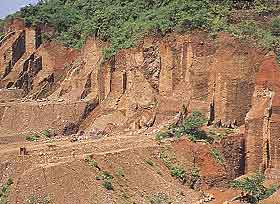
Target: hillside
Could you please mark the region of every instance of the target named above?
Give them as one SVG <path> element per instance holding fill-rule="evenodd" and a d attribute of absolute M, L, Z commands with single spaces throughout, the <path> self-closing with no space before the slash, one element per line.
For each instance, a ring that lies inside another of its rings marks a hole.
<path fill-rule="evenodd" d="M 246 204 L 251 203 L 280 204 L 280 144 L 279 140 L 280 124 L 280 67 L 279 63 L 280 43 L 280 10 L 278 1 L 235 1 L 123 0 L 47 0 L 24 8 L 0 22 L 0 64 L 0 187 L 0 204 L 48 204 L 171 204 Z"/>

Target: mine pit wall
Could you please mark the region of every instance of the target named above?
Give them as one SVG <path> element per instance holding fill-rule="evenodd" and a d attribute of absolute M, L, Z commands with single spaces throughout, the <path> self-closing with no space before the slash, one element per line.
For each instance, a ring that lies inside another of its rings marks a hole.
<path fill-rule="evenodd" d="M 254 94 L 252 100 L 252 107 L 246 117 L 246 124 L 245 131 L 246 141 L 245 145 L 246 149 L 246 173 L 253 173 L 257 171 L 266 172 L 267 177 L 279 180 L 280 178 L 280 142 L 279 138 L 280 126 L 280 98 L 279 96 L 280 92 L 279 88 L 280 76 L 279 66 L 277 62 L 274 54 L 269 53 L 265 58 L 262 63 L 256 77 L 256 85 Z"/>
<path fill-rule="evenodd" d="M 13 43 L 12 48 L 12 66 L 16 65 L 15 64 L 22 56 L 26 51 L 26 43 L 25 45 L 26 39 L 26 32 L 22 32 L 24 33 L 21 33 L 18 39 Z"/>
<path fill-rule="evenodd" d="M 280 106 L 276 106 L 272 107 L 272 115 L 270 121 L 270 132 L 269 145 L 270 145 L 268 150 L 270 155 L 269 156 L 270 161 L 268 162 L 269 168 L 277 169 L 279 173 L 279 177 L 278 180 L 280 180 L 280 135 L 279 137 L 280 131 Z M 280 97 L 278 97 L 278 101 L 280 98 Z"/>
<path fill-rule="evenodd" d="M 32 89 L 32 83 L 33 79 L 36 75 L 42 68 L 42 57 L 38 56 L 34 56 L 34 53 L 41 43 L 40 38 L 40 33 L 39 29 L 33 28 L 26 28 L 23 21 L 15 19 L 7 23 L 6 28 L 7 29 L 16 33 L 15 35 L 19 35 L 13 41 L 11 46 L 7 49 L 3 55 L 4 59 L 0 64 L 2 64 L 1 67 L 3 69 L 1 74 L 3 79 L 0 84 L 0 88 L 7 88 L 14 87 L 25 90 L 26 94 Z"/>
<path fill-rule="evenodd" d="M 233 39 L 226 36 L 224 36 L 219 39 L 218 45 L 218 49 L 214 55 L 213 60 L 209 67 L 208 90 L 208 102 L 213 105 L 213 124 L 217 123 L 222 126 L 229 127 L 242 125 L 247 114 L 251 107 L 251 99 L 253 95 L 255 84 L 255 77 L 258 66 L 263 57 L 263 53 L 259 52 L 252 48 L 240 43 Z"/>
<path fill-rule="evenodd" d="M 0 77 L 2 78 L 8 75 L 16 63 L 22 56 L 25 52 L 26 51 L 25 42 L 25 32 L 20 32 L 18 36 L 12 44 L 8 49 L 4 51 L 3 55 L 0 57 L 2 58 L 0 63 L 1 67 L 0 68 Z M 4 49 L 3 47 L 2 49 Z"/>
<path fill-rule="evenodd" d="M 200 110 L 208 116 L 213 124 L 218 123 L 222 126 L 228 127 L 239 126 L 243 124 L 247 113 L 250 109 L 251 105 L 251 99 L 254 91 L 255 83 L 255 74 L 258 69 L 258 65 L 263 58 L 264 54 L 237 41 L 226 35 L 221 35 L 216 45 L 213 44 L 213 40 L 208 40 L 212 43 L 207 42 L 207 38 L 203 37 L 171 35 L 163 39 L 145 39 L 143 43 L 136 49 L 121 50 L 110 63 L 106 63 L 99 66 L 94 66 L 93 58 L 97 59 L 94 54 L 101 48 L 96 46 L 94 41 L 87 44 L 86 46 L 89 53 L 85 52 L 85 56 L 89 56 L 93 53 L 93 57 L 89 58 L 86 57 L 87 61 L 85 70 L 90 74 L 91 82 L 87 82 L 88 78 L 83 79 L 84 84 L 90 84 L 92 88 L 88 95 L 87 99 L 93 98 L 97 95 L 101 104 L 109 95 L 116 99 L 126 93 L 133 94 L 134 92 L 130 91 L 134 80 L 137 75 L 143 75 L 145 81 L 149 83 L 147 90 L 151 89 L 153 93 L 177 105 L 170 111 L 165 111 L 161 104 L 158 104 L 158 111 L 163 111 L 159 114 L 175 115 L 181 110 L 182 106 L 190 104 L 189 111 L 194 110 Z M 122 111 L 131 116 L 130 112 L 128 107 L 136 106 L 129 101 L 125 108 L 121 107 Z M 143 90 L 140 95 L 145 95 L 144 88 Z M 85 86 L 87 91 L 89 87 L 85 85 L 82 90 Z"/>
<path fill-rule="evenodd" d="M 246 149 L 246 161 L 245 165 L 246 173 L 253 173 L 257 171 L 264 171 L 268 168 L 270 168 L 271 157 L 270 149 L 271 144 L 272 145 L 270 136 L 271 134 L 271 111 L 272 101 L 274 93 L 265 89 L 257 85 L 254 94 L 252 98 L 252 107 L 247 116 L 245 122 L 245 131 L 246 141 L 245 145 Z"/>
<path fill-rule="evenodd" d="M 84 112 L 86 107 L 86 102 L 58 103 L 20 103 L 0 104 L 1 115 L 0 122 L 0 128 L 5 130 L 5 129 L 13 131 L 16 133 L 26 133 L 40 131 L 48 129 L 54 130 L 58 133 L 62 133 L 66 125 L 71 123 L 75 124 L 79 123 Z"/>

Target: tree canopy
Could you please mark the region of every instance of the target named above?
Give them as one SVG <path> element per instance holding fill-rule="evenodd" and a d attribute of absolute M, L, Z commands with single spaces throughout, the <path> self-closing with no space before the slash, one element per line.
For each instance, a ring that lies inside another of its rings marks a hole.
<path fill-rule="evenodd" d="M 219 31 L 228 29 L 228 19 L 231 10 L 240 5 L 246 6 L 254 3 L 256 1 L 212 0 L 42 0 L 36 5 L 28 5 L 12 16 L 21 17 L 25 19 L 27 24 L 47 23 L 53 25 L 56 29 L 56 34 L 54 38 L 62 42 L 67 46 L 78 48 L 82 47 L 87 37 L 92 36 L 97 37 L 105 41 L 109 41 L 112 46 L 104 51 L 107 58 L 115 54 L 117 50 L 134 46 L 138 39 L 147 34 L 152 34 L 163 35 L 168 32 L 174 31 L 181 32 L 194 29 L 203 29 L 214 33 Z"/>

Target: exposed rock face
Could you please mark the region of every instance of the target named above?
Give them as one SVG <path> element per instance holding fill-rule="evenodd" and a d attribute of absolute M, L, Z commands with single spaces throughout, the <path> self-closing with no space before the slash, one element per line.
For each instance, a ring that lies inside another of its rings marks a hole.
<path fill-rule="evenodd" d="M 274 54 L 268 54 L 264 60 L 256 77 L 256 85 L 252 101 L 252 108 L 246 118 L 246 150 L 247 148 L 246 157 L 246 172 L 253 172 L 259 170 L 263 171 L 269 168 L 279 169 L 280 156 L 279 151 L 280 146 L 279 139 L 280 125 L 279 108 L 280 74 L 279 67 Z"/>
<path fill-rule="evenodd" d="M 220 122 L 224 126 L 230 127 L 233 125 L 239 125 L 243 124 L 246 113 L 250 110 L 251 100 L 254 91 L 255 81 L 255 75 L 257 70 L 257 66 L 261 57 L 259 53 L 252 49 L 249 49 L 245 46 L 241 44 L 237 47 L 233 39 L 229 39 L 227 36 L 223 36 L 219 41 L 220 45 L 214 56 L 215 56 L 213 62 L 210 66 L 209 73 L 210 74 L 209 81 L 210 87 L 208 99 L 212 101 L 213 113 L 213 118 L 212 119 L 214 123 Z"/>
<path fill-rule="evenodd" d="M 211 39 L 207 34 L 198 32 L 194 35 L 183 35 L 171 34 L 163 38 L 152 37 L 146 38 L 135 48 L 120 51 L 111 60 L 103 61 L 102 49 L 107 45 L 95 39 L 88 39 L 81 51 L 67 48 L 53 42 L 41 44 L 41 31 L 48 28 L 26 28 L 21 20 L 16 20 L 7 24 L 6 30 L 7 34 L 0 42 L 0 74 L 1 102 L 1 128 L 16 131 L 39 130 L 51 127 L 58 130 L 62 130 L 70 126 L 90 133 L 94 128 L 103 129 L 109 127 L 138 130 L 160 124 L 173 118 L 180 112 L 187 113 L 193 110 L 198 110 L 204 113 L 209 119 L 209 124 L 228 127 L 239 126 L 245 123 L 246 149 L 246 171 L 250 172 L 260 169 L 279 169 L 280 165 L 278 136 L 280 125 L 279 83 L 280 77 L 277 64 L 274 56 L 265 56 L 265 53 L 240 42 L 225 34 L 220 34 L 216 40 Z M 35 99 L 45 99 L 46 103 L 36 103 Z M 22 100 L 21 104 L 8 102 L 12 100 Z M 237 175 L 240 170 L 235 170 L 229 174 Z M 231 163 L 244 162 L 235 160 Z"/>

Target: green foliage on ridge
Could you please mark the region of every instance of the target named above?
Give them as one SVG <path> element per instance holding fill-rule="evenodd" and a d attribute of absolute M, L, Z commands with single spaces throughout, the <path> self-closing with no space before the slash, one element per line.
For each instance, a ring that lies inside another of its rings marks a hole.
<path fill-rule="evenodd" d="M 30 5 L 25 7 L 12 16 L 23 17 L 28 24 L 46 23 L 52 25 L 56 28 L 57 32 L 54 38 L 62 42 L 67 46 L 81 48 L 88 36 L 92 36 L 109 42 L 111 46 L 103 51 L 106 59 L 117 53 L 116 52 L 120 49 L 133 47 L 141 37 L 147 34 L 163 35 L 172 31 L 183 32 L 195 29 L 202 29 L 214 33 L 220 31 L 237 30 L 230 27 L 228 20 L 232 10 L 236 8 L 246 8 L 252 6 L 260 13 L 267 11 L 271 8 L 261 0 L 251 1 L 219 0 L 127 0 L 41 0 L 36 6 Z"/>
<path fill-rule="evenodd" d="M 4 35 L 4 26 L 5 22 L 4 21 L 0 19 L 0 41 L 1 39 Z"/>

